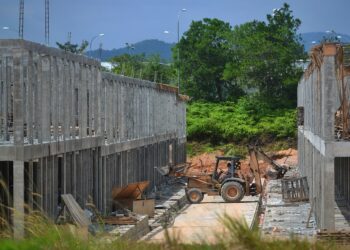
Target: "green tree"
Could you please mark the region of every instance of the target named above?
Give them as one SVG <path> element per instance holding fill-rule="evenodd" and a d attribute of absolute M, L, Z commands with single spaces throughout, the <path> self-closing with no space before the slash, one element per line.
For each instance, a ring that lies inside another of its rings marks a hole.
<path fill-rule="evenodd" d="M 202 99 L 212 101 L 221 101 L 227 99 L 228 96 L 231 96 L 240 92 L 236 85 L 230 80 L 223 79 L 223 74 L 226 63 L 230 61 L 231 57 L 226 48 L 229 47 L 229 38 L 232 31 L 230 24 L 215 18 L 213 19 L 205 18 L 201 21 L 193 21 L 190 26 L 189 30 L 185 32 L 179 43 L 175 47 L 173 51 L 176 68 L 180 67 L 181 77 L 181 89 L 187 94 L 196 99 Z M 179 50 L 180 58 L 176 58 Z"/>
<path fill-rule="evenodd" d="M 123 55 L 113 57 L 110 61 L 116 66 L 113 68 L 113 72 L 117 74 L 131 77 L 135 77 L 142 78 L 142 72 L 144 67 L 143 63 L 145 60 L 145 55 L 143 54 L 135 55 L 125 54 L 121 54 Z"/>
<path fill-rule="evenodd" d="M 65 42 L 67 43 L 62 44 L 58 42 L 56 42 L 56 43 L 58 47 L 59 48 L 68 52 L 70 52 L 76 54 L 83 54 L 84 50 L 85 51 L 88 46 L 88 41 L 84 40 L 83 40 L 80 46 L 77 44 L 73 44 L 69 41 Z"/>
<path fill-rule="evenodd" d="M 251 91 L 258 91 L 260 97 L 268 101 L 281 105 L 286 104 L 286 106 L 295 105 L 298 82 L 303 70 L 297 63 L 300 59 L 305 59 L 306 57 L 303 46 L 300 42 L 300 38 L 297 31 L 301 23 L 300 19 L 294 18 L 288 4 L 284 4 L 282 8 L 275 10 L 272 15 L 267 15 L 267 22 L 255 21 L 249 22 L 235 27 L 231 38 L 227 48 L 233 56 L 227 65 L 224 74 L 224 79 L 233 81 Z M 287 103 L 286 100 L 292 100 L 292 103 Z"/>
<path fill-rule="evenodd" d="M 162 63 L 159 55 L 151 55 L 146 58 L 144 54 L 134 55 L 126 54 L 114 57 L 110 60 L 115 66 L 112 71 L 117 74 L 138 78 L 151 81 L 164 83 L 169 84 L 174 84 L 174 75 L 175 75 L 173 66 L 168 64 Z"/>
<path fill-rule="evenodd" d="M 173 66 L 169 64 L 163 63 L 162 64 L 161 59 L 159 55 L 150 55 L 144 63 L 144 73 L 142 77 L 144 79 L 156 82 L 164 83 L 169 84 L 175 84 L 174 79 L 175 74 Z"/>

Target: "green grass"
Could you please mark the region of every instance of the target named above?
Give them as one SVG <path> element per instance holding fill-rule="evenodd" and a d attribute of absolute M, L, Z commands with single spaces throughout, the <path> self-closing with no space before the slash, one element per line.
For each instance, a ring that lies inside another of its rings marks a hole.
<path fill-rule="evenodd" d="M 275 141 L 282 141 L 288 139 L 295 140 L 296 136 L 296 113 L 295 109 L 288 109 L 284 108 L 276 109 L 271 108 L 267 105 L 260 102 L 253 98 L 245 97 L 236 102 L 213 103 L 195 102 L 188 104 L 187 111 L 187 135 L 189 141 L 208 142 L 212 145 L 226 144 L 230 142 L 237 144 L 244 145 L 250 142 L 254 142 L 258 140 L 265 143 L 269 143 Z"/>
<path fill-rule="evenodd" d="M 260 249 L 265 250 L 282 249 L 286 250 L 291 249 L 296 249 L 300 250 L 307 249 L 335 249 L 339 250 L 347 248 L 324 242 L 315 242 L 293 237 L 282 239 L 274 239 L 263 237 L 257 228 L 251 230 L 244 220 L 233 219 L 225 215 L 220 218 L 221 223 L 225 229 L 225 233 L 215 234 L 217 240 L 215 244 L 210 244 L 206 242 L 191 245 L 179 243 L 179 239 L 173 238 L 167 234 L 165 243 L 156 243 L 133 241 L 128 241 L 114 236 L 112 239 L 110 235 L 106 241 L 106 233 L 102 235 L 84 237 L 80 237 L 72 230 L 67 230 L 67 227 L 58 226 L 38 215 L 34 215 L 30 220 L 30 230 L 27 237 L 21 240 L 16 240 L 9 238 L 0 238 L 0 250 L 25 249 L 25 250 L 34 249 L 68 249 L 73 250 L 88 249 L 141 249 L 153 250 L 164 249 L 231 249 Z"/>

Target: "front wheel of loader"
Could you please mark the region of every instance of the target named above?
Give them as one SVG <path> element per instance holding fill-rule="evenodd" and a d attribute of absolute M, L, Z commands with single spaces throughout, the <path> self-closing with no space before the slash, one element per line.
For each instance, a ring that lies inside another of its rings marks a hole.
<path fill-rule="evenodd" d="M 245 193 L 244 192 L 243 186 L 240 183 L 232 181 L 233 182 L 228 182 L 223 185 L 221 189 L 221 195 L 225 202 L 231 202 L 229 203 L 237 202 L 241 201 L 243 198 Z"/>
<path fill-rule="evenodd" d="M 186 195 L 188 201 L 193 204 L 197 204 L 201 202 L 203 200 L 204 196 L 200 189 L 196 188 L 192 188 L 187 190 Z"/>

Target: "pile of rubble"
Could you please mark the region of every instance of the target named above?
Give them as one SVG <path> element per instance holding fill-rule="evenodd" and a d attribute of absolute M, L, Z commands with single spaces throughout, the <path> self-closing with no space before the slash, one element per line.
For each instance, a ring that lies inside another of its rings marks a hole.
<path fill-rule="evenodd" d="M 141 198 L 141 194 L 146 186 L 144 182 L 138 183 L 132 183 L 124 187 L 116 188 L 112 194 L 120 199 L 114 200 L 115 204 L 114 212 L 107 216 L 102 216 L 92 204 L 88 203 L 87 207 L 84 211 L 75 200 L 72 195 L 62 195 L 64 202 L 61 212 L 56 222 L 62 224 L 73 223 L 76 227 L 75 231 L 81 236 L 88 237 L 88 232 L 94 235 L 98 235 L 101 240 L 111 242 L 120 238 L 124 238 L 130 240 L 138 240 L 156 228 L 162 228 L 173 222 L 179 210 L 187 204 L 185 193 L 184 185 L 181 180 L 166 184 L 159 190 L 147 199 Z M 64 216 L 63 211 L 67 211 Z"/>

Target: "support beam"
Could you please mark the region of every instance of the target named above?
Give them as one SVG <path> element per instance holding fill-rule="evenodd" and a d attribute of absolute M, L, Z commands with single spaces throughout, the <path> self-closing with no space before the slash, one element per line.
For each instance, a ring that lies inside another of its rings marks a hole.
<path fill-rule="evenodd" d="M 14 161 L 13 164 L 13 205 L 14 211 L 13 218 L 14 232 L 14 236 L 17 240 L 24 237 L 24 162 L 22 161 Z"/>

